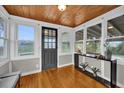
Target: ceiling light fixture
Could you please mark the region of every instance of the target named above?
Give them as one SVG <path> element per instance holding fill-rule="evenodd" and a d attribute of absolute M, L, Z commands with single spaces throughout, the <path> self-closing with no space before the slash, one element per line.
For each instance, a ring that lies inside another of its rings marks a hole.
<path fill-rule="evenodd" d="M 109 26 L 108 29 L 113 29 L 113 26 Z"/>
<path fill-rule="evenodd" d="M 66 5 L 58 5 L 58 9 L 61 11 L 64 11 L 66 9 Z"/>

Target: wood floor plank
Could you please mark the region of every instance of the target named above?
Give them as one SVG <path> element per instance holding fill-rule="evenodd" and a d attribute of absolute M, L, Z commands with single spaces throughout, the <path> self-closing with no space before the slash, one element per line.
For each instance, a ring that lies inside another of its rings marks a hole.
<path fill-rule="evenodd" d="M 69 66 L 68 66 L 60 68 L 52 69 L 40 72 L 41 73 L 38 73 L 26 76 L 21 77 L 21 88 L 106 88 L 105 86 L 93 79 L 82 73 L 75 69 L 73 65 Z"/>

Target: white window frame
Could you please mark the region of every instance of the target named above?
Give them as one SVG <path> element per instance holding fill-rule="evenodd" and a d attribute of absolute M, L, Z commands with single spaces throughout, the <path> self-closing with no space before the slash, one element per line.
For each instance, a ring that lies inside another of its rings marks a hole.
<path fill-rule="evenodd" d="M 66 31 L 62 31 L 64 32 L 61 32 L 61 39 L 62 37 L 61 42 L 61 55 L 66 55 L 71 54 L 71 46 L 70 37 L 70 33 Z M 65 43 L 69 42 L 70 46 L 70 50 L 67 52 L 63 52 L 62 49 L 62 43 L 66 42 Z M 63 41 L 63 36 L 62 35 L 63 33 L 67 33 L 68 35 L 67 39 L 69 39 L 67 41 Z"/>
<path fill-rule="evenodd" d="M 122 38 L 124 39 L 124 35 L 122 36 L 118 36 L 108 37 L 108 22 L 113 19 L 124 15 L 124 14 L 122 14 L 111 18 L 107 20 L 106 19 L 107 27 L 107 35 L 105 39 L 106 41 L 112 39 L 112 40 L 116 40 Z M 121 59 L 116 59 L 119 60 Z"/>
<path fill-rule="evenodd" d="M 84 44 L 84 40 L 85 42 L 84 37 L 84 28 L 79 30 L 78 29 L 75 33 L 75 38 L 74 47 L 74 52 L 77 53 L 75 49 L 76 47 L 75 43 L 76 44 L 77 43 L 82 43 L 82 47 L 81 52 L 84 53 L 83 49 L 84 51 L 84 46 L 83 48 Z M 81 40 L 76 41 L 76 32 L 78 32 L 79 31 L 83 31 L 83 37 L 82 35 L 83 39 Z"/>
<path fill-rule="evenodd" d="M 102 20 L 96 23 L 95 21 L 95 23 L 91 25 L 86 27 L 86 41 L 84 42 L 86 42 L 85 46 L 86 48 L 85 47 L 86 51 L 85 49 L 86 53 L 87 53 L 86 49 L 87 50 L 86 47 L 87 49 L 87 42 L 91 42 L 89 41 L 93 42 L 97 41 L 100 42 L 100 55 L 102 50 L 101 48 L 102 38 Z M 98 39 L 89 39 L 87 38 L 88 28 L 99 24 L 101 24 L 101 37 Z M 95 54 L 97 53 L 92 53 Z"/>
<path fill-rule="evenodd" d="M 20 22 L 16 22 L 15 25 L 15 38 L 14 36 L 15 42 L 15 51 L 14 55 L 15 53 L 14 57 L 15 56 L 13 60 L 27 59 L 37 58 L 38 57 L 37 54 L 38 56 L 37 51 L 37 26 L 35 24 L 25 23 Z M 21 25 L 34 27 L 34 51 L 33 55 L 29 55 L 19 56 L 18 53 L 18 27 L 17 29 L 18 25 Z"/>

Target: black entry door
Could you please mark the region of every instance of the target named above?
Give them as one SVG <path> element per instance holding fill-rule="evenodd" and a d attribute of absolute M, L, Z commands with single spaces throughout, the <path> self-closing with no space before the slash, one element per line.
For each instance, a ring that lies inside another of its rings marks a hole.
<path fill-rule="evenodd" d="M 56 68 L 57 66 L 57 29 L 50 28 L 44 27 L 42 27 L 42 69 L 44 70 L 52 68 Z"/>

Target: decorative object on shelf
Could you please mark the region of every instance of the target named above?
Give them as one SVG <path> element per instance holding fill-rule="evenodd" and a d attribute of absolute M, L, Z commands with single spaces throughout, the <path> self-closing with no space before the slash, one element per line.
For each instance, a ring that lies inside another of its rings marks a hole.
<path fill-rule="evenodd" d="M 96 58 L 99 59 L 104 59 L 106 58 L 102 55 L 96 55 Z"/>
<path fill-rule="evenodd" d="M 97 77 L 97 72 L 101 72 L 99 71 L 101 70 L 93 66 L 91 66 L 91 70 L 93 71 L 93 76 L 96 77 Z"/>
<path fill-rule="evenodd" d="M 82 70 L 85 71 L 86 67 L 88 67 L 89 64 L 86 62 L 85 63 L 81 63 L 80 66 L 82 66 Z"/>
<path fill-rule="evenodd" d="M 66 5 L 58 5 L 58 9 L 61 11 L 64 11 L 66 9 Z"/>
<path fill-rule="evenodd" d="M 76 52 L 79 54 L 82 54 L 81 49 L 77 48 Z"/>

